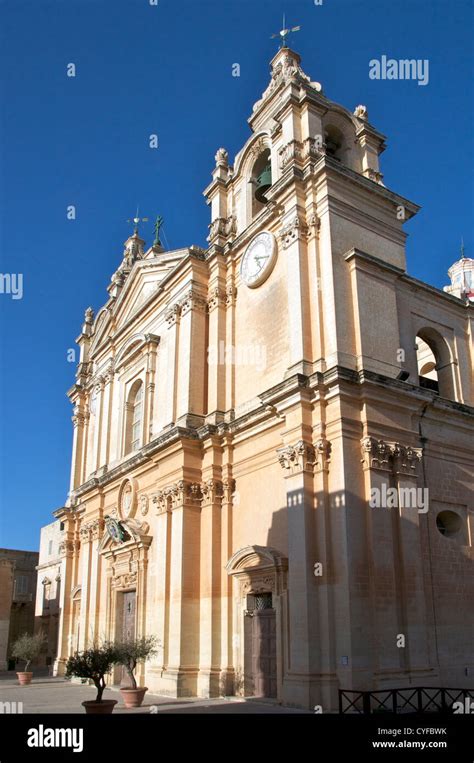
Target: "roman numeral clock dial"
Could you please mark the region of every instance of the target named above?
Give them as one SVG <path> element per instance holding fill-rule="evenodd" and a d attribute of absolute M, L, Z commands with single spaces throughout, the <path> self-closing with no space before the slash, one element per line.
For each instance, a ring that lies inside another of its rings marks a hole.
<path fill-rule="evenodd" d="M 248 287 L 254 288 L 262 284 L 269 276 L 275 264 L 277 253 L 276 241 L 273 235 L 267 231 L 263 231 L 254 237 L 243 254 L 240 271 L 242 279 Z"/>

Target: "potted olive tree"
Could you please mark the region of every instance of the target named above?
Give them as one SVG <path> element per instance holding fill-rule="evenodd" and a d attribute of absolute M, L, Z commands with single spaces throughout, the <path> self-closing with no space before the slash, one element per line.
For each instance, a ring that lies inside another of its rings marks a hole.
<path fill-rule="evenodd" d="M 120 690 L 126 708 L 136 707 L 140 707 L 147 691 L 147 687 L 137 687 L 135 672 L 138 663 L 145 661 L 157 653 L 158 639 L 152 635 L 123 641 L 116 644 L 117 655 L 119 664 L 123 665 L 128 675 L 130 686 L 121 688 Z"/>
<path fill-rule="evenodd" d="M 43 632 L 39 632 L 33 635 L 26 632 L 13 643 L 11 655 L 16 660 L 21 660 L 25 662 L 25 670 L 17 672 L 18 680 L 20 685 L 27 685 L 31 683 L 33 673 L 28 671 L 31 662 L 38 657 L 46 640 L 46 636 Z"/>
<path fill-rule="evenodd" d="M 105 643 L 101 646 L 96 646 L 77 653 L 69 658 L 66 664 L 66 677 L 74 677 L 87 678 L 92 680 L 97 690 L 96 699 L 81 702 L 87 714 L 93 713 L 98 714 L 108 714 L 112 713 L 117 700 L 103 699 L 103 693 L 106 685 L 105 676 L 118 661 L 118 655 L 113 644 Z"/>

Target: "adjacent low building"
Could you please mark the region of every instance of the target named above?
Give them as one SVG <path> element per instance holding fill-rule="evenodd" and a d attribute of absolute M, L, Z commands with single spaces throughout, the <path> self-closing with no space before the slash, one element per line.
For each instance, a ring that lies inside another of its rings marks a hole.
<path fill-rule="evenodd" d="M 63 561 L 60 551 L 64 533 L 63 523 L 58 519 L 41 529 L 39 559 L 37 568 L 38 576 L 38 583 L 36 592 L 35 613 L 35 631 L 42 631 L 46 637 L 45 648 L 41 656 L 40 665 L 52 666 L 57 653 L 58 632 L 60 608 L 61 576 Z"/>
<path fill-rule="evenodd" d="M 33 633 L 34 629 L 35 598 L 37 574 L 36 569 L 39 557 L 38 552 L 7 549 L 3 548 L 0 551 L 0 670 L 13 669 L 14 665 L 11 660 L 11 647 L 15 640 L 24 632 Z"/>

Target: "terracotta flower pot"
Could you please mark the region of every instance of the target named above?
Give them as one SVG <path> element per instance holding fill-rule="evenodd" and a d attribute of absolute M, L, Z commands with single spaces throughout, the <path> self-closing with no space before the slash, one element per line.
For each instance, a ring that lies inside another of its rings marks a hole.
<path fill-rule="evenodd" d="M 26 685 L 30 684 L 32 679 L 33 673 L 31 672 L 17 672 L 17 674 L 18 680 L 20 685 Z"/>
<path fill-rule="evenodd" d="M 137 689 L 125 687 L 127 688 L 121 688 L 120 691 L 126 708 L 140 707 L 143 701 L 145 694 L 148 690 L 147 687 L 135 688 Z"/>
<path fill-rule="evenodd" d="M 103 700 L 99 702 L 94 700 L 90 700 L 88 701 L 84 701 L 81 703 L 85 709 L 86 714 L 112 714 L 114 707 L 117 703 L 117 700 Z"/>

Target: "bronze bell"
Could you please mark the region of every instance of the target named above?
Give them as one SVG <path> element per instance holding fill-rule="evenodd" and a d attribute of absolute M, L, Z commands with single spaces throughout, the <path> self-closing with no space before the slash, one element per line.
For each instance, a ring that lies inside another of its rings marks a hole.
<path fill-rule="evenodd" d="M 255 198 L 261 203 L 265 204 L 268 200 L 265 196 L 265 194 L 271 186 L 271 166 L 270 161 L 258 176 L 256 181 L 255 194 Z"/>

